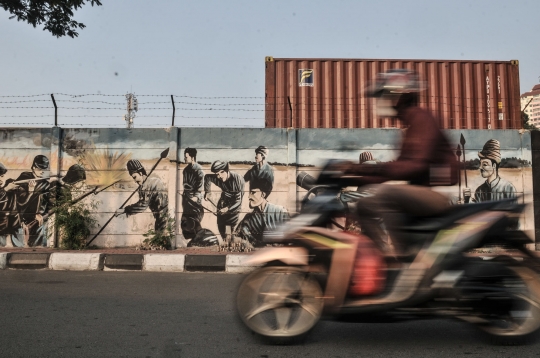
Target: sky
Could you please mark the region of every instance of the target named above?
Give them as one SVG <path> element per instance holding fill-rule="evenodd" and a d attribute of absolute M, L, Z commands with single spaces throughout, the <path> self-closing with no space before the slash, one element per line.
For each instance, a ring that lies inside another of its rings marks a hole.
<path fill-rule="evenodd" d="M 230 0 L 224 1 L 102 0 L 103 6 L 93 7 L 86 5 L 75 13 L 75 19 L 86 25 L 77 38 L 55 38 L 49 32 L 9 18 L 10 14 L 0 8 L 0 63 L 2 67 L 0 94 L 0 126 L 53 126 L 54 108 L 50 96 L 53 92 L 58 105 L 58 126 L 126 127 L 122 117 L 126 110 L 125 93 L 135 93 L 140 108 L 134 121 L 134 127 L 164 127 L 171 124 L 172 114 L 171 95 L 175 95 L 175 125 L 180 126 L 264 127 L 264 56 L 279 58 L 373 58 L 475 60 L 519 60 L 521 93 L 540 82 L 540 48 L 536 31 L 540 4 L 538 0 L 502 1 L 498 0 L 442 1 L 427 0 L 329 1 L 277 1 Z"/>

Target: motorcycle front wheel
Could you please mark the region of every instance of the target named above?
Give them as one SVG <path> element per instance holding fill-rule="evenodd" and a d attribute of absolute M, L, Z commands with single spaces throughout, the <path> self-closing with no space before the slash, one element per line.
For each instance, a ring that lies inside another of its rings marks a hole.
<path fill-rule="evenodd" d="M 247 327 L 272 343 L 278 344 L 291 343 L 307 334 L 316 324 L 320 319 L 324 304 L 320 284 L 308 274 L 297 268 L 285 266 L 271 266 L 262 268 L 250 274 L 240 285 L 237 296 L 237 308 L 240 318 Z"/>

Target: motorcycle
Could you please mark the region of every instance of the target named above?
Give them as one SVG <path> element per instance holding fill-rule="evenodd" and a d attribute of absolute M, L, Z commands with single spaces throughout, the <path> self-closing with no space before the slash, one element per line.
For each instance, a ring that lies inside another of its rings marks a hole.
<path fill-rule="evenodd" d="M 385 322 L 432 318 L 454 318 L 474 325 L 498 344 L 520 344 L 528 342 L 538 333 L 540 326 L 540 281 L 538 259 L 526 246 L 533 242 L 523 231 L 507 229 L 523 210 L 525 205 L 513 200 L 497 201 L 453 206 L 442 215 L 426 218 L 409 217 L 406 225 L 399 229 L 399 233 L 406 236 L 409 252 L 400 256 L 383 254 L 369 238 L 359 233 L 335 230 L 335 218 L 344 215 L 344 203 L 351 199 L 342 189 L 356 184 L 359 178 L 345 177 L 324 169 L 316 182 L 325 190 L 304 204 L 299 214 L 277 230 L 266 234 L 265 241 L 273 245 L 257 251 L 245 264 L 261 266 L 245 278 L 238 288 L 236 306 L 240 318 L 248 329 L 273 343 L 292 343 L 304 337 L 322 319 L 356 322 Z M 518 252 L 517 256 L 499 255 L 488 260 L 466 253 L 474 249 L 493 245 L 503 245 Z"/>

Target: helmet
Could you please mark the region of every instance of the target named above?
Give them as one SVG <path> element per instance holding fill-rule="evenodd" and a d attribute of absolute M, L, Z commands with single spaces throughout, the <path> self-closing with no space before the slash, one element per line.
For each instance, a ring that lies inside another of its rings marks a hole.
<path fill-rule="evenodd" d="M 417 73 L 413 71 L 405 69 L 393 69 L 378 74 L 376 79 L 365 88 L 365 94 L 369 97 L 373 97 L 377 98 L 377 103 L 376 107 L 378 115 L 382 117 L 393 117 L 398 115 L 397 107 L 407 107 L 416 104 L 418 98 L 417 93 L 425 89 L 427 87 L 420 81 Z"/>
<path fill-rule="evenodd" d="M 385 94 L 393 94 L 416 93 L 424 90 L 426 87 L 424 83 L 420 81 L 417 73 L 413 71 L 405 69 L 392 69 L 378 74 L 376 79 L 365 88 L 368 97 L 380 97 Z"/>
<path fill-rule="evenodd" d="M 66 174 L 63 179 L 63 182 L 70 185 L 73 185 L 81 181 L 86 180 L 86 175 L 84 167 L 78 164 L 73 164 L 68 170 Z"/>

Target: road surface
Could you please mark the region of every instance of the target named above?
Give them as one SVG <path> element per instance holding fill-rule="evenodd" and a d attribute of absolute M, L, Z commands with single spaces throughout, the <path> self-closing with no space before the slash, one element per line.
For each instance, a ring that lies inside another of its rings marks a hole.
<path fill-rule="evenodd" d="M 78 272 L 15 270 L 2 270 L 0 274 L 0 292 L 2 332 L 0 336 L 0 357 L 256 357 L 261 358 L 284 357 L 453 357 L 540 357 L 540 344 L 518 347 L 491 346 L 481 339 L 472 328 L 462 323 L 444 320 L 434 320 L 387 324 L 360 324 L 323 322 L 316 327 L 304 344 L 296 346 L 265 346 L 238 325 L 233 304 L 234 292 L 243 275 L 229 274 L 190 273 L 112 272 Z"/>

